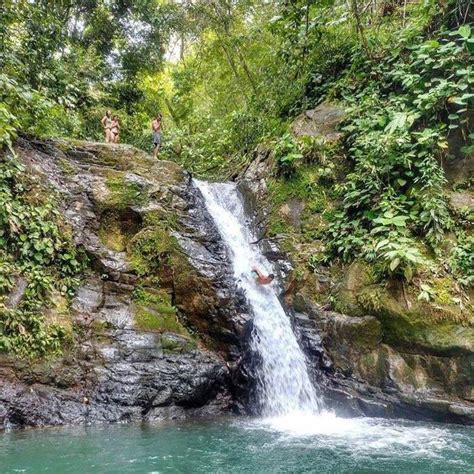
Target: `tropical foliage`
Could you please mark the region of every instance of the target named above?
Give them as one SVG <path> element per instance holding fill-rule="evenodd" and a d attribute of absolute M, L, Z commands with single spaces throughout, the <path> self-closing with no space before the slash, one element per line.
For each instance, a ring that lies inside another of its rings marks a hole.
<path fill-rule="evenodd" d="M 84 268 L 85 261 L 76 248 L 69 230 L 63 223 L 52 196 L 37 184 L 25 177 L 25 168 L 17 162 L 13 156 L 6 155 L 0 162 L 0 350 L 6 350 L 24 355 L 42 355 L 59 350 L 67 337 L 64 327 L 53 321 L 47 321 L 44 314 L 53 294 L 58 302 L 62 298 L 66 303 L 78 282 L 78 277 Z M 9 304 L 7 294 L 24 290 L 23 296 L 18 304 Z M 22 279 L 25 283 L 21 289 Z"/>

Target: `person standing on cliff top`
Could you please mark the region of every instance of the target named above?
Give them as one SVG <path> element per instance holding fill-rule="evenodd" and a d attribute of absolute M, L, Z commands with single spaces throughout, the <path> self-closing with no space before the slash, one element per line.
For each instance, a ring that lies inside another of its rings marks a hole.
<path fill-rule="evenodd" d="M 162 117 L 161 113 L 157 115 L 157 117 L 152 121 L 153 143 L 153 156 L 156 158 L 160 150 L 161 142 L 162 119 Z"/>
<path fill-rule="evenodd" d="M 112 114 L 110 110 L 107 110 L 104 116 L 101 121 L 101 123 L 104 129 L 105 135 L 105 142 L 108 143 L 112 142 L 111 126 L 112 124 L 113 119 L 112 118 Z"/>
<path fill-rule="evenodd" d="M 110 128 L 110 137 L 111 135 L 110 142 L 113 143 L 118 143 L 119 141 L 120 125 L 118 117 L 114 114 Z"/>

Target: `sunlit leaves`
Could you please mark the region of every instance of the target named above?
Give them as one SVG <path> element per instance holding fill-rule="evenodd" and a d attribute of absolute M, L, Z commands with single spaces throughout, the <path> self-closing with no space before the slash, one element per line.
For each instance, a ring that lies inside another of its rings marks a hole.
<path fill-rule="evenodd" d="M 379 77 L 378 82 L 368 80 L 354 95 L 346 94 L 344 98 L 350 104 L 349 119 L 343 128 L 347 132 L 350 155 L 354 162 L 354 170 L 348 174 L 341 188 L 343 194 L 342 213 L 335 214 L 329 228 L 329 249 L 347 261 L 355 255 L 385 263 L 387 274 L 398 274 L 410 279 L 418 267 L 426 265 L 428 261 L 422 256 L 421 248 L 428 246 L 436 249 L 445 232 L 453 228 L 453 219 L 450 214 L 444 192 L 445 178 L 439 160 L 448 150 L 448 131 L 465 126 L 466 112 L 474 96 L 467 90 L 473 79 L 472 69 L 465 54 L 465 45 L 471 29 L 464 28 L 424 42 L 418 41 L 411 47 L 409 56 L 397 54 L 376 66 Z"/>

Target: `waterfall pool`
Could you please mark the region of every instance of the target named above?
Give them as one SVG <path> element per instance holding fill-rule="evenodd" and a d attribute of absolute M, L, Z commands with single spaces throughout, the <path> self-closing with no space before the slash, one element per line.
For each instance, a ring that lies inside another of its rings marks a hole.
<path fill-rule="evenodd" d="M 158 425 L 110 425 L 98 427 L 66 427 L 7 432 L 0 436 L 0 472 L 5 473 L 167 473 L 339 473 L 350 472 L 439 473 L 470 472 L 474 464 L 474 428 L 453 425 L 365 418 L 341 419 L 328 413 L 310 418 L 287 417 L 270 419 L 228 418 L 206 421 L 197 421 Z"/>

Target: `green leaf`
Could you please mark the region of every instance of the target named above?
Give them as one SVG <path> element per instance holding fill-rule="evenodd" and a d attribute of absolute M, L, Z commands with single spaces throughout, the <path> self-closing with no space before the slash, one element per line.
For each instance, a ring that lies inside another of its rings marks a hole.
<path fill-rule="evenodd" d="M 397 268 L 400 262 L 400 257 L 399 259 L 398 257 L 391 261 L 390 266 L 390 270 L 393 271 Z"/>
<path fill-rule="evenodd" d="M 471 29 L 470 25 L 463 25 L 458 29 L 458 33 L 464 38 L 467 39 L 470 37 L 471 33 Z"/>
<path fill-rule="evenodd" d="M 408 220 L 408 217 L 406 216 L 397 216 L 392 219 L 392 222 L 395 226 L 400 227 L 405 227 L 406 225 L 406 220 Z"/>

